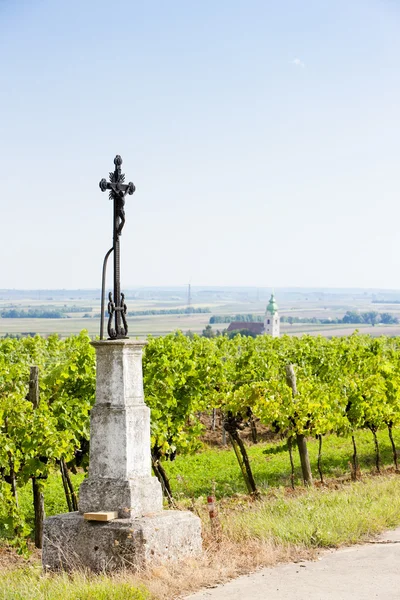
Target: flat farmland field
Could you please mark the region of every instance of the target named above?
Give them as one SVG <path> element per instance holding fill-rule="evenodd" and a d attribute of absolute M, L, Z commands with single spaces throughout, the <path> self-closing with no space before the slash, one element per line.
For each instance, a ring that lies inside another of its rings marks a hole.
<path fill-rule="evenodd" d="M 218 290 L 206 288 L 192 289 L 192 308 L 206 309 L 210 312 L 187 314 L 134 314 L 138 312 L 181 310 L 187 309 L 187 289 L 150 288 L 128 291 L 127 296 L 129 336 L 143 338 L 150 334 L 157 337 L 179 329 L 184 332 L 202 333 L 213 315 L 227 318 L 227 322 L 212 324 L 213 331 L 224 331 L 229 325 L 229 319 L 235 320 L 236 315 L 250 314 L 260 317 L 264 315 L 271 291 L 246 288 L 222 288 Z M 0 336 L 38 334 L 46 336 L 55 333 L 63 337 L 86 330 L 92 338 L 99 336 L 100 322 L 100 291 L 77 290 L 29 291 L 0 290 L 0 314 L 4 311 L 32 311 L 55 311 L 64 318 L 39 318 L 33 317 L 0 318 Z M 393 304 L 386 300 L 379 303 L 376 292 L 347 292 L 331 290 L 327 293 L 301 292 L 294 290 L 277 290 L 275 294 L 278 303 L 280 316 L 311 319 L 342 319 L 347 311 L 388 313 L 400 320 L 400 290 Z M 345 324 L 295 323 L 291 325 L 286 322 L 281 324 L 281 333 L 291 335 L 321 335 L 326 337 L 348 335 L 356 330 L 374 336 L 400 336 L 400 324 L 387 325 Z"/>
<path fill-rule="evenodd" d="M 99 336 L 100 324 L 100 318 L 85 318 L 73 317 L 68 319 L 25 318 L 21 319 L 0 319 L 0 336 L 7 334 L 25 334 L 34 333 L 45 335 L 56 333 L 63 337 L 72 334 L 76 334 L 83 330 L 87 330 L 90 336 Z M 164 335 L 172 331 L 179 329 L 185 332 L 189 330 L 200 333 L 206 326 L 211 314 L 194 314 L 192 315 L 153 315 L 128 318 L 129 337 L 145 337 L 149 334 L 156 335 Z M 107 325 L 107 319 L 105 319 L 105 330 Z"/>
<path fill-rule="evenodd" d="M 28 335 L 34 333 L 46 336 L 55 333 L 63 337 L 77 333 L 86 329 L 91 337 L 99 336 L 100 326 L 100 301 L 96 299 L 79 301 L 71 300 L 54 301 L 53 299 L 47 301 L 27 299 L 19 302 L 11 302 L 0 301 L 0 311 L 14 309 L 27 311 L 42 309 L 65 311 L 64 318 L 0 318 L 0 337 L 9 334 Z M 183 310 L 187 307 L 181 302 L 176 301 L 164 302 L 151 300 L 147 301 L 127 300 L 128 307 L 127 317 L 130 337 L 145 337 L 150 334 L 157 336 L 179 329 L 185 332 L 190 331 L 201 333 L 208 323 L 211 315 L 220 308 L 211 303 L 201 304 L 193 304 L 194 308 L 208 308 L 211 312 L 204 313 L 182 314 L 154 314 L 135 316 L 129 313 L 144 311 L 152 311 Z M 73 313 L 68 310 L 70 304 L 73 308 Z M 105 317 L 105 331 L 107 327 L 107 317 Z"/>
<path fill-rule="evenodd" d="M 284 322 L 281 326 L 281 334 L 296 335 L 300 336 L 306 334 L 318 336 L 330 337 L 334 336 L 337 337 L 350 335 L 354 332 L 357 331 L 362 334 L 367 334 L 376 337 L 384 335 L 391 337 L 396 337 L 400 335 L 400 324 L 396 325 L 376 325 L 376 326 L 360 324 L 345 324 L 331 325 L 298 324 L 290 325 Z"/>

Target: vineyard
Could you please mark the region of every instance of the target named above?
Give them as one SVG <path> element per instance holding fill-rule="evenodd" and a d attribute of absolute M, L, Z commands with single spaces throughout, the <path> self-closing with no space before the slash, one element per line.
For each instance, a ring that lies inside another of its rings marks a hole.
<path fill-rule="evenodd" d="M 386 431 L 391 446 L 394 466 L 398 469 L 394 430 L 400 420 L 400 342 L 395 338 L 372 338 L 355 334 L 345 338 L 327 339 L 308 336 L 273 338 L 268 336 L 224 338 L 187 337 L 176 332 L 165 337 L 148 339 L 143 361 L 145 397 L 152 414 L 152 448 L 153 470 L 162 483 L 165 496 L 171 504 L 174 500 L 164 461 L 193 454 L 201 449 L 205 423 L 218 417 L 232 446 L 248 492 L 257 498 L 261 489 L 253 473 L 250 454 L 241 432 L 248 427 L 255 442 L 261 426 L 283 442 L 288 454 L 287 467 L 291 482 L 294 487 L 294 451 L 299 453 L 304 484 L 311 486 L 313 482 L 307 439 L 318 439 L 317 469 L 319 480 L 324 481 L 324 436 L 336 436 L 348 440 L 349 460 L 353 479 L 360 477 L 357 440 L 363 430 L 368 431 L 374 443 L 376 472 L 382 469 L 378 431 Z M 30 531 L 19 502 L 19 489 L 31 485 L 36 518 L 43 512 L 43 495 L 46 479 L 56 471 L 60 472 L 69 510 L 76 510 L 77 498 L 70 474 L 87 468 L 88 462 L 90 410 L 95 397 L 95 355 L 88 336 L 84 333 L 61 341 L 56 335 L 46 338 L 3 339 L 0 343 L 0 423 L 2 438 L 0 450 L 0 533 L 21 548 Z"/>

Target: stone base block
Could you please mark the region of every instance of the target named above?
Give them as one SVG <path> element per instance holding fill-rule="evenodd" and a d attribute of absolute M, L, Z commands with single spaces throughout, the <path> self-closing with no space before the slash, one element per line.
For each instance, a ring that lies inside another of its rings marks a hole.
<path fill-rule="evenodd" d="M 144 477 L 137 477 L 131 480 L 99 479 L 91 480 L 90 476 L 82 484 L 80 488 L 79 499 L 79 513 L 105 511 L 118 511 L 118 518 L 131 518 L 140 517 L 145 514 L 150 513 L 162 511 L 163 502 L 161 486 L 157 478 L 152 476 Z"/>
<path fill-rule="evenodd" d="M 119 519 L 109 522 L 87 521 L 77 512 L 58 515 L 46 519 L 44 525 L 43 554 L 42 553 L 43 568 L 51 570 L 70 570 L 86 568 L 96 572 L 123 569 L 141 568 L 147 565 L 199 554 L 202 549 L 200 519 L 190 512 L 172 511 L 163 511 L 159 513 L 135 519 Z"/>

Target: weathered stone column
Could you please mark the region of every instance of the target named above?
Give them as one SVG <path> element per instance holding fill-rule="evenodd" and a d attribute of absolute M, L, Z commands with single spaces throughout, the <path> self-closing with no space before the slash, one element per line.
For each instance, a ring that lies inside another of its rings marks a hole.
<path fill-rule="evenodd" d="M 144 402 L 142 371 L 142 351 L 144 343 L 125 339 L 92 342 L 97 354 L 96 401 L 91 413 L 91 430 L 89 476 L 80 487 L 79 511 L 55 516 L 44 520 L 43 559 L 44 568 L 69 570 L 87 568 L 97 571 L 142 567 L 150 563 L 176 559 L 201 552 L 201 520 L 191 512 L 162 510 L 162 495 L 160 483 L 151 473 L 150 436 L 150 411 Z M 93 516 L 84 513 L 117 513 L 117 518 L 104 522 L 92 520 Z"/>
<path fill-rule="evenodd" d="M 142 370 L 142 350 L 145 343 L 131 340 L 93 341 L 97 356 L 96 401 L 91 413 L 91 428 L 89 476 L 80 489 L 79 509 L 80 513 L 103 511 L 117 511 L 120 518 L 135 517 L 162 510 L 162 492 L 160 483 L 151 473 L 150 436 L 150 411 L 144 402 Z"/>

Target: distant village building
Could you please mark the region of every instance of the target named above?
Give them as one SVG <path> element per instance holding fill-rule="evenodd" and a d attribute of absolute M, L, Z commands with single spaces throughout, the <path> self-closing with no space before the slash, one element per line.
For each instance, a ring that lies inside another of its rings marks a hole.
<path fill-rule="evenodd" d="M 271 297 L 267 307 L 264 322 L 264 335 L 270 335 L 273 337 L 279 337 L 280 333 L 280 320 L 278 312 L 278 307 L 273 293 Z"/>
<path fill-rule="evenodd" d="M 241 331 L 245 330 L 257 335 L 269 335 L 273 337 L 279 337 L 280 333 L 280 321 L 277 304 L 273 293 L 271 297 L 267 306 L 265 315 L 264 322 L 245 322 L 239 321 L 231 322 L 227 329 L 227 332 L 236 331 Z"/>

